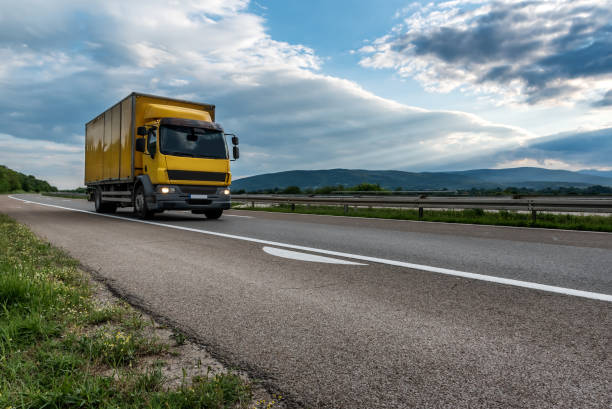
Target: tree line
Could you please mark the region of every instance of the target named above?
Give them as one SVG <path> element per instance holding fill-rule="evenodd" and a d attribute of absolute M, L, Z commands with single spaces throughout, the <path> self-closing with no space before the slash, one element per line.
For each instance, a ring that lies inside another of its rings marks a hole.
<path fill-rule="evenodd" d="M 281 189 L 277 187 L 269 189 L 262 189 L 254 191 L 249 191 L 248 193 L 261 194 L 328 194 L 336 192 L 353 191 L 383 192 L 387 191 L 378 184 L 362 183 L 351 187 L 339 184 L 334 186 L 326 186 L 315 188 L 308 187 L 303 189 L 298 186 L 291 186 Z M 235 194 L 242 194 L 246 193 L 245 189 L 241 189 L 233 192 Z"/>
<path fill-rule="evenodd" d="M 42 192 L 57 191 L 57 188 L 51 185 L 46 181 L 38 179 L 31 175 L 26 175 L 8 168 L 6 166 L 0 165 L 0 193 L 10 193 L 23 191 L 24 192 Z"/>

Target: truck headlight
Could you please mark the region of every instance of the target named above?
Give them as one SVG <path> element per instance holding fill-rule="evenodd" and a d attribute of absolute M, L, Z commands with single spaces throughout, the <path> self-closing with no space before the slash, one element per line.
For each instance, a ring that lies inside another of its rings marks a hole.
<path fill-rule="evenodd" d="M 164 194 L 173 193 L 177 190 L 176 189 L 175 187 L 165 186 L 159 186 L 157 189 L 158 192 Z"/>
<path fill-rule="evenodd" d="M 230 189 L 224 189 L 223 194 L 226 195 L 230 195 Z"/>

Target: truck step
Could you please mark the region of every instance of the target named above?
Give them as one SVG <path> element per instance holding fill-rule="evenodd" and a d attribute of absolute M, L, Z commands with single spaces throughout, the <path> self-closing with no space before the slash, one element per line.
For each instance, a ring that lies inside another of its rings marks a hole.
<path fill-rule="evenodd" d="M 105 197 L 104 200 L 104 202 L 132 202 L 132 199 L 130 198 L 116 197 Z"/>
<path fill-rule="evenodd" d="M 102 197 L 113 196 L 131 196 L 132 192 L 130 191 L 103 191 L 102 193 Z"/>

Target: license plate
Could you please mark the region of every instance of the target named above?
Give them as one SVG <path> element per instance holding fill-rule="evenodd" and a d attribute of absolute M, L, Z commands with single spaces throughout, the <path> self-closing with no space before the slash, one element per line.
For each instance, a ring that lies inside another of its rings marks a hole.
<path fill-rule="evenodd" d="M 192 199 L 207 199 L 208 197 L 208 195 L 204 194 L 191 194 L 190 197 Z"/>

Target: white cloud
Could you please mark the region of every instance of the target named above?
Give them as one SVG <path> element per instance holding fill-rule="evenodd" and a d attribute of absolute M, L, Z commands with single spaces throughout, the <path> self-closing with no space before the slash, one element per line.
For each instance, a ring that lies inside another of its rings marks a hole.
<path fill-rule="evenodd" d="M 597 101 L 611 88 L 612 66 L 609 56 L 612 51 L 612 32 L 609 27 L 612 16 L 612 0 L 568 0 L 519 2 L 512 0 L 468 0 L 431 3 L 401 11 L 406 16 L 402 24 L 393 28 L 389 34 L 377 39 L 359 50 L 364 55 L 360 62 L 363 67 L 394 69 L 400 76 L 413 78 L 420 82 L 427 91 L 445 93 L 457 89 L 473 93 L 495 95 L 499 103 L 510 104 L 520 103 L 561 105 Z"/>
<path fill-rule="evenodd" d="M 169 81 L 169 85 L 179 87 L 184 86 L 189 84 L 189 82 L 188 80 L 180 79 L 172 79 Z"/>
<path fill-rule="evenodd" d="M 503 161 L 496 164 L 493 168 L 498 169 L 521 167 L 538 167 L 550 169 L 578 171 L 586 169 L 593 168 L 593 164 L 589 163 L 573 162 L 568 162 L 555 158 L 546 158 L 542 159 L 538 158 L 524 158 L 508 161 Z M 598 166 L 596 170 L 605 171 L 612 170 L 612 166 Z"/>
<path fill-rule="evenodd" d="M 442 167 L 449 160 L 465 159 L 518 146 L 535 136 L 521 129 L 488 122 L 474 115 L 450 111 L 431 111 L 405 105 L 375 96 L 354 82 L 322 74 L 322 62 L 313 49 L 272 39 L 266 31 L 264 19 L 247 12 L 245 1 L 112 1 L 54 2 L 53 8 L 44 3 L 21 2 L 12 7 L 0 23 L 0 57 L 4 59 L 0 72 L 0 118 L 17 148 L 11 154 L 1 153 L 0 163 L 14 165 L 18 170 L 35 173 L 62 187 L 82 185 L 83 151 L 75 151 L 75 135 L 82 135 L 85 123 L 133 90 L 213 103 L 218 107 L 217 119 L 229 131 L 235 131 L 241 136 L 243 157 L 232 165 L 235 176 L 300 168 L 305 169 L 345 167 L 353 168 L 422 170 Z M 11 112 L 25 112 L 25 117 L 11 116 Z M 373 47 L 384 47 L 384 42 L 374 42 Z"/>
<path fill-rule="evenodd" d="M 582 164 L 571 164 L 558 159 L 552 158 L 537 159 L 535 158 L 524 158 L 508 161 L 502 161 L 493 167 L 497 169 L 521 167 L 541 167 L 549 169 L 569 170 L 573 170 L 575 171 L 588 168 L 588 165 Z"/>
<path fill-rule="evenodd" d="M 84 173 L 83 164 L 84 150 L 82 146 L 78 145 L 65 144 L 36 139 L 23 139 L 0 133 L 0 151 L 2 155 L 1 164 L 25 174 L 31 174 L 40 179 L 49 181 L 59 188 L 72 188 L 83 185 L 83 179 Z"/>
<path fill-rule="evenodd" d="M 612 127 L 593 130 L 580 128 L 573 131 L 554 134 L 527 140 L 520 146 L 498 151 L 479 157 L 474 158 L 481 167 L 488 167 L 499 168 L 528 166 L 570 170 L 591 169 L 607 170 L 611 168 L 610 158 L 612 157 Z M 459 161 L 449 165 L 449 168 L 474 168 L 473 164 L 468 161 Z"/>

